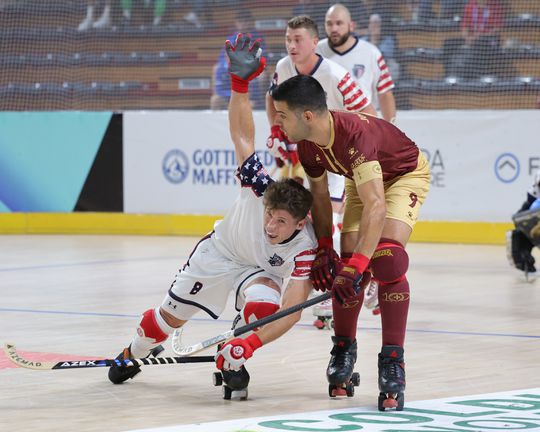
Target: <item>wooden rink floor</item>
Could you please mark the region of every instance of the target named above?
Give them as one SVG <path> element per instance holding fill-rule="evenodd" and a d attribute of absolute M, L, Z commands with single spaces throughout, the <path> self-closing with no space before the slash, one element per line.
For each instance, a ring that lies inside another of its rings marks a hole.
<path fill-rule="evenodd" d="M 220 389 L 211 385 L 214 363 L 150 366 L 134 379 L 122 385 L 113 385 L 107 380 L 107 368 L 41 371 L 13 368 L 2 354 L 0 358 L 0 431 L 119 431 L 221 420 L 353 407 L 377 408 L 377 354 L 380 348 L 380 318 L 364 308 L 359 319 L 357 368 L 362 378 L 353 398 L 329 399 L 325 373 L 331 347 L 330 332 L 312 327 L 313 316 L 310 310 L 304 311 L 301 322 L 282 338 L 257 351 L 247 364 L 251 379 L 248 401 L 224 401 Z M 177 270 L 186 260 L 197 239 L 193 237 L 12 235 L 0 237 L 0 343 L 14 342 L 20 351 L 92 358 L 115 357 L 130 341 L 142 312 L 160 303 L 171 283 Z M 408 275 L 411 286 L 411 305 L 405 351 L 407 378 L 406 402 L 411 401 L 540 387 L 540 279 L 527 283 L 522 275 L 508 266 L 504 246 L 449 245 L 412 243 L 407 247 L 412 260 Z M 228 330 L 236 313 L 231 303 L 219 321 L 215 321 L 202 313 L 185 327 L 185 341 L 193 343 Z M 174 355 L 168 343 L 165 355 Z M 214 354 L 214 348 L 201 354 Z"/>

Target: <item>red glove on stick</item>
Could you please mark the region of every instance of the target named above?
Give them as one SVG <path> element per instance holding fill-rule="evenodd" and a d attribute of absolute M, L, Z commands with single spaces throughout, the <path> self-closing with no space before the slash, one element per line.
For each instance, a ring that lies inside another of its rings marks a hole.
<path fill-rule="evenodd" d="M 257 39 L 250 47 L 250 36 L 239 33 L 233 45 L 228 39 L 225 44 L 226 53 L 229 59 L 229 72 L 231 76 L 231 89 L 236 92 L 241 93 L 248 93 L 249 82 L 262 73 L 266 64 L 266 59 L 261 56 L 261 40 Z"/>
<path fill-rule="evenodd" d="M 346 303 L 355 298 L 360 290 L 364 271 L 365 271 L 369 263 L 369 258 L 364 255 L 357 253 L 353 253 L 347 264 L 345 264 L 337 274 L 332 286 L 333 295 L 338 300 L 340 304 Z"/>
<path fill-rule="evenodd" d="M 262 342 L 255 332 L 245 339 L 241 338 L 236 338 L 226 343 L 216 355 L 216 365 L 219 370 L 234 370 L 238 371 L 245 362 L 248 359 L 252 356 L 254 351 L 262 346 Z"/>
<path fill-rule="evenodd" d="M 311 274 L 311 279 L 315 289 L 317 290 L 324 291 L 327 289 L 331 289 L 334 281 L 334 275 L 341 266 L 341 262 L 338 254 L 333 248 L 332 237 L 321 237 L 318 242 L 318 247 L 315 259 L 312 265 Z"/>

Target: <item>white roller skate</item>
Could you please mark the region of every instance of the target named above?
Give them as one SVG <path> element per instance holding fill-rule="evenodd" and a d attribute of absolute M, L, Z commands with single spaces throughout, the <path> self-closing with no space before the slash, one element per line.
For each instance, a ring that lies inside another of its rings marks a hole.
<path fill-rule="evenodd" d="M 313 314 L 316 318 L 313 324 L 315 327 L 321 330 L 324 329 L 331 329 L 334 327 L 333 316 L 332 303 L 332 299 L 329 299 L 313 306 Z"/>

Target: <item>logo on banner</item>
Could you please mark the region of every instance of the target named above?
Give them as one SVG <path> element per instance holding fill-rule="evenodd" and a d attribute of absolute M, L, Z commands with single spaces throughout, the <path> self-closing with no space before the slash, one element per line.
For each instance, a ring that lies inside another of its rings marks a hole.
<path fill-rule="evenodd" d="M 172 183 L 177 184 L 183 182 L 187 178 L 189 171 L 189 160 L 185 154 L 185 153 L 177 149 L 173 149 L 166 154 L 164 158 L 162 163 L 162 167 L 163 173 L 166 179 Z"/>
<path fill-rule="evenodd" d="M 496 159 L 494 167 L 496 177 L 503 183 L 511 183 L 517 179 L 519 175 L 520 171 L 520 164 L 518 158 L 514 154 L 510 153 L 503 153 Z"/>

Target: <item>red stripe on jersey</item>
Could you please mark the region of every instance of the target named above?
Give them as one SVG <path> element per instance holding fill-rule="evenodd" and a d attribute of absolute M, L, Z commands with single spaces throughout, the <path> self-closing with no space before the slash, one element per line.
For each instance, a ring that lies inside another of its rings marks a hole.
<path fill-rule="evenodd" d="M 339 90 L 344 98 L 346 95 L 347 94 L 351 92 L 358 93 L 358 90 L 354 82 L 351 82 L 349 86 L 344 89 L 339 89 Z"/>
<path fill-rule="evenodd" d="M 358 104 L 348 108 L 349 111 L 359 111 L 363 109 L 367 106 L 368 103 L 367 98 L 364 98 L 362 102 Z"/>
<path fill-rule="evenodd" d="M 363 108 L 367 106 L 369 102 L 367 98 L 362 94 L 360 94 L 356 95 L 362 97 L 359 102 L 354 105 L 351 105 L 359 98 L 357 97 L 349 99 L 349 101 L 346 101 L 346 106 L 349 111 L 356 111 Z"/>
<path fill-rule="evenodd" d="M 391 80 L 377 87 L 377 91 L 380 93 L 384 90 L 389 88 L 393 88 L 394 86 L 393 80 L 392 82 Z"/>
<path fill-rule="evenodd" d="M 311 270 L 312 265 L 315 258 L 316 251 L 312 249 L 310 250 L 306 250 L 300 253 L 294 258 L 295 266 L 291 274 L 291 277 L 301 278 L 305 278 L 309 277 Z"/>
<path fill-rule="evenodd" d="M 342 80 L 338 83 L 338 88 L 340 88 L 346 84 L 351 78 L 349 73 L 346 73 Z"/>

